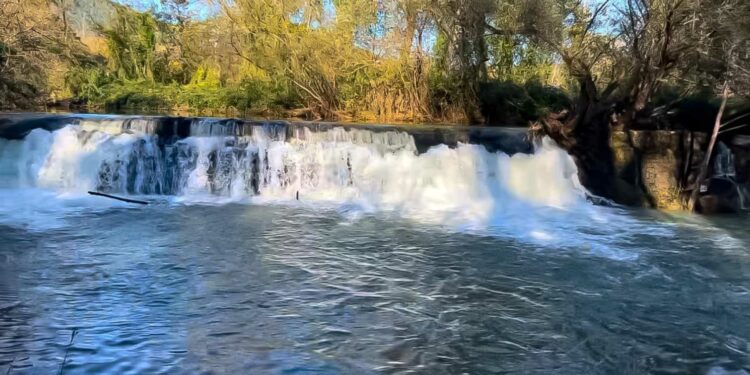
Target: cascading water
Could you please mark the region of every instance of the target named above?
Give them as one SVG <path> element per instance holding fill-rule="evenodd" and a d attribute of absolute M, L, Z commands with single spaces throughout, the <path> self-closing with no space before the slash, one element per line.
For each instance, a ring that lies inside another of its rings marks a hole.
<path fill-rule="evenodd" d="M 94 190 L 118 194 L 177 196 L 182 201 L 238 200 L 318 202 L 345 205 L 367 211 L 394 211 L 406 216 L 442 223 L 451 221 L 465 225 L 484 224 L 496 217 L 527 205 L 563 208 L 578 205 L 584 200 L 583 190 L 578 183 L 575 166 L 565 153 L 546 140 L 531 155 L 519 154 L 490 153 L 482 145 L 460 144 L 454 148 L 443 145 L 433 147 L 423 154 L 418 154 L 414 139 L 410 134 L 398 130 L 380 131 L 335 127 L 319 130 L 298 126 L 287 129 L 274 124 L 254 125 L 242 129 L 236 124 L 207 119 L 193 121 L 188 138 L 159 138 L 152 119 L 124 119 L 84 120 L 52 132 L 35 128 L 22 140 L 0 140 L 0 173 L 6 186 L 35 187 L 73 194 Z"/>

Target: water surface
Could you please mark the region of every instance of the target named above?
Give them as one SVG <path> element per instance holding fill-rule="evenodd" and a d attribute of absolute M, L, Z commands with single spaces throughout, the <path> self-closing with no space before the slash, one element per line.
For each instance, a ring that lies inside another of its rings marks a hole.
<path fill-rule="evenodd" d="M 352 218 L 340 212 L 297 205 L 197 205 L 163 204 L 142 208 L 114 207 L 77 208 L 74 200 L 73 207 L 31 225 L 0 224 L 0 370 L 15 373 L 57 373 L 66 355 L 64 373 L 364 373 L 565 373 L 719 373 L 750 368 L 750 257 L 746 218 L 670 218 L 659 214 L 611 209 L 611 217 L 641 223 L 644 230 L 629 237 L 611 257 L 584 245 L 539 245 L 505 236 L 459 232 L 380 214 Z M 606 234 L 597 241 L 608 243 Z"/>
<path fill-rule="evenodd" d="M 500 151 L 477 144 L 438 145 L 424 150 L 410 133 L 395 129 L 316 127 L 195 119 L 188 123 L 154 118 L 105 116 L 36 121 L 27 132 L 0 141 L 0 374 L 198 374 L 505 374 L 747 374 L 750 368 L 750 219 L 746 216 L 704 218 L 592 205 L 578 180 L 575 163 L 549 140 L 527 148 L 503 147 L 526 141 L 498 142 Z M 151 201 L 144 207 L 86 195 L 90 189 Z"/>

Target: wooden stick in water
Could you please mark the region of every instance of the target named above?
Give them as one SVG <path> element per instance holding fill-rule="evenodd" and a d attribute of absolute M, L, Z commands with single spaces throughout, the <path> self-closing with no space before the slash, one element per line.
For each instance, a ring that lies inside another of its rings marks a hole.
<path fill-rule="evenodd" d="M 146 201 L 137 200 L 125 198 L 99 192 L 91 191 L 89 191 L 88 194 L 98 196 L 100 196 L 117 200 L 129 203 L 147 205 L 150 204 Z"/>

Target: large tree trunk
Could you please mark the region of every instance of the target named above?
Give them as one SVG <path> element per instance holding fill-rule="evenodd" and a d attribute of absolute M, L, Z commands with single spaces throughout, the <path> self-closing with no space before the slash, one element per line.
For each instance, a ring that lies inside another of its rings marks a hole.
<path fill-rule="evenodd" d="M 590 73 L 582 72 L 577 78 L 580 91 L 578 99 L 571 113 L 563 113 L 550 116 L 541 123 L 544 133 L 553 139 L 573 157 L 578 168 L 579 180 L 592 194 L 610 199 L 622 204 L 637 205 L 643 203 L 639 188 L 621 179 L 617 174 L 614 154 L 610 144 L 615 108 L 609 100 L 602 100 L 593 79 Z"/>
<path fill-rule="evenodd" d="M 619 175 L 620 171 L 615 162 L 615 154 L 611 144 L 611 138 L 612 124 L 610 120 L 614 112 L 610 106 L 599 103 L 588 108 L 588 115 L 580 118 L 572 114 L 562 114 L 551 116 L 541 123 L 545 135 L 549 136 L 573 158 L 578 169 L 578 178 L 582 185 L 593 195 L 609 199 L 617 203 L 632 206 L 638 206 L 646 203 L 643 190 L 637 177 L 633 180 L 625 179 Z M 573 131 L 573 124 L 578 124 Z"/>
<path fill-rule="evenodd" d="M 551 116 L 541 123 L 544 133 L 554 140 L 573 157 L 578 168 L 579 180 L 589 191 L 595 195 L 617 200 L 617 196 L 615 178 L 616 178 L 612 151 L 609 144 L 610 133 L 609 112 L 607 108 L 595 103 L 591 103 L 585 108 L 583 113 L 564 113 Z"/>

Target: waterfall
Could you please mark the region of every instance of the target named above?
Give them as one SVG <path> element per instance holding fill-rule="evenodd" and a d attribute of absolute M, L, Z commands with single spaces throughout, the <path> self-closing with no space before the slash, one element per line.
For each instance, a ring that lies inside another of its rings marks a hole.
<path fill-rule="evenodd" d="M 300 201 L 312 203 L 354 206 L 365 211 L 392 211 L 430 221 L 480 222 L 512 210 L 521 214 L 526 207 L 548 207 L 566 209 L 585 203 L 585 190 L 578 184 L 576 166 L 566 153 L 547 140 L 538 145 L 533 154 L 489 152 L 483 145 L 460 143 L 455 147 L 439 144 L 420 154 L 411 134 L 395 129 L 376 131 L 365 128 L 328 126 L 319 128 L 301 126 L 283 127 L 276 124 L 240 125 L 234 122 L 209 119 L 192 120 L 188 137 L 162 136 L 156 118 L 114 118 L 78 121 L 54 131 L 34 129 L 21 140 L 0 139 L 0 176 L 4 187 L 32 187 L 73 194 L 94 190 L 116 194 L 173 196 L 182 201 L 222 200 L 268 202 Z"/>

